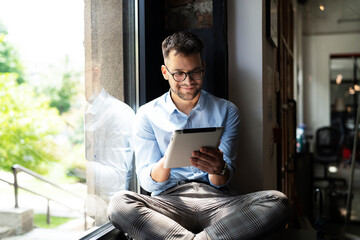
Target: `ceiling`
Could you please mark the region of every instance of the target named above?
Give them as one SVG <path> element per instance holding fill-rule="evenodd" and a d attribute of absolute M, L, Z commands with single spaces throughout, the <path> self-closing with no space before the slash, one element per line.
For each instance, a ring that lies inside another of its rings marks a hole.
<path fill-rule="evenodd" d="M 300 5 L 303 7 L 303 34 L 307 35 L 343 34 L 356 33 L 360 33 L 360 0 L 299 0 L 304 3 Z M 349 59 L 333 59 L 330 64 L 331 73 L 333 80 L 340 72 L 345 78 L 349 78 L 353 77 L 354 65 L 353 59 L 349 58 Z M 359 71 L 360 61 L 358 57 L 356 64 Z M 321 5 L 324 7 L 323 11 L 319 9 Z"/>
<path fill-rule="evenodd" d="M 304 30 L 304 34 L 324 34 L 341 33 L 345 33 L 360 32 L 360 0 L 310 0 L 303 4 L 304 12 L 303 10 Z M 324 6 L 324 11 L 320 10 L 320 6 Z"/>

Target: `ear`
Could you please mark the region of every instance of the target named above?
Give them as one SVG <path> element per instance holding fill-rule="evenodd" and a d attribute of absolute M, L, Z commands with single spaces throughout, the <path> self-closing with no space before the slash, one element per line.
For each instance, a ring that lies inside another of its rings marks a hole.
<path fill-rule="evenodd" d="M 203 69 L 205 73 L 205 65 L 206 65 L 204 60 L 203 63 Z"/>
<path fill-rule="evenodd" d="M 168 80 L 167 70 L 165 66 L 166 65 L 162 65 L 161 67 L 161 71 L 163 76 L 165 80 Z"/>

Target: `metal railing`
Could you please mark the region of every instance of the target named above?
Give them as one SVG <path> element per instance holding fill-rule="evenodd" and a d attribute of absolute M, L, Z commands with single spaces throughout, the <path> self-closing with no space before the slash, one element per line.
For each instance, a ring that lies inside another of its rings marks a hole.
<path fill-rule="evenodd" d="M 0 179 L 2 181 L 14 186 L 15 202 L 15 208 L 19 208 L 18 199 L 18 189 L 20 188 L 33 194 L 47 199 L 47 223 L 50 224 L 50 201 L 52 201 L 65 207 L 71 210 L 84 214 L 84 227 L 86 231 L 87 229 L 87 225 L 86 218 L 87 220 L 86 205 L 86 200 L 85 198 L 70 191 L 58 185 L 51 181 L 46 179 L 42 176 L 18 164 L 16 164 L 12 166 L 12 170 L 14 178 L 14 183 L 12 183 L 3 179 Z M 65 204 L 54 199 L 50 197 L 27 188 L 19 185 L 17 175 L 18 172 L 23 172 L 41 181 L 51 185 L 56 188 L 59 189 L 68 194 L 84 201 L 84 210 L 80 210 L 66 205 Z"/>

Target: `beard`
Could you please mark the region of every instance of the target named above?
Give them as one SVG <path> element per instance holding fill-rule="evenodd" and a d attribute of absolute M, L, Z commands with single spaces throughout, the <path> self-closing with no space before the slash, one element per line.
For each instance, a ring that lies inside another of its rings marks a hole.
<path fill-rule="evenodd" d="M 194 92 L 190 93 L 185 93 L 181 92 L 181 86 L 183 86 L 184 85 L 180 85 L 175 89 L 171 87 L 172 88 L 170 88 L 172 92 L 176 94 L 177 96 L 183 100 L 187 101 L 192 100 L 198 95 L 201 89 L 201 86 L 198 84 L 192 84 L 191 87 L 195 87 L 195 88 Z"/>

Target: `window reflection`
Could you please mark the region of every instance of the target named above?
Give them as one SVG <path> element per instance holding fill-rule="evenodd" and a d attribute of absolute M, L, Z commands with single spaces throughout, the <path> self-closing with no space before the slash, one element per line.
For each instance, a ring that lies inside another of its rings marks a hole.
<path fill-rule="evenodd" d="M 95 225 L 100 226 L 107 222 L 107 208 L 109 200 L 114 193 L 126 189 L 133 191 L 137 190 L 137 184 L 134 166 L 134 156 L 132 142 L 132 124 L 134 120 L 137 97 L 136 90 L 136 61 L 135 15 L 136 11 L 135 5 L 136 1 L 109 2 L 105 4 L 99 4 L 99 1 L 85 0 L 85 36 L 84 40 L 85 52 L 85 96 L 87 100 L 87 106 L 85 112 L 85 147 L 87 163 L 86 175 L 88 194 L 87 208 L 89 216 L 95 219 Z"/>
<path fill-rule="evenodd" d="M 99 82 L 99 68 L 93 68 L 93 94 L 88 101 L 87 108 L 85 114 L 85 130 L 86 152 L 87 166 L 88 206 L 89 215 L 95 217 L 96 226 L 108 222 L 106 212 L 110 198 L 115 192 L 126 189 L 130 190 L 134 188 L 131 185 L 134 157 L 132 145 L 132 124 L 134 121 L 135 113 L 128 105 L 108 94 L 101 86 Z"/>

